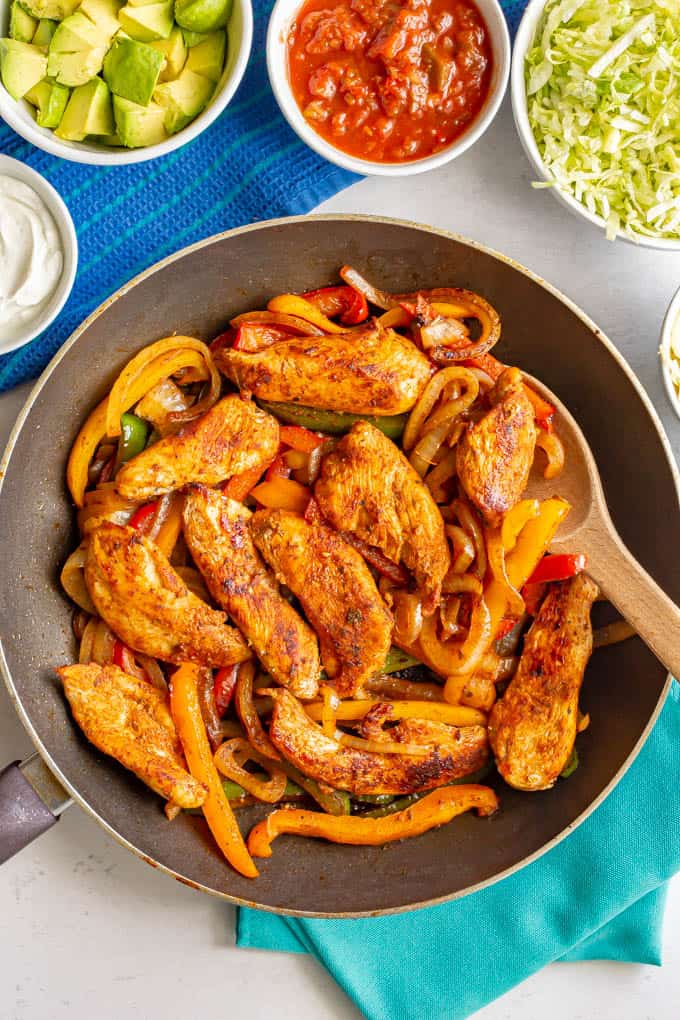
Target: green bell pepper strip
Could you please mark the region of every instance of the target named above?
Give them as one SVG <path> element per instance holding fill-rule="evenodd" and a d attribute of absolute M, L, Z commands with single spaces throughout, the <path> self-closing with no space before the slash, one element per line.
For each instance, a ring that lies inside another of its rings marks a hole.
<path fill-rule="evenodd" d="M 559 777 L 565 779 L 570 777 L 575 772 L 579 765 L 579 757 L 575 747 L 574 747 L 565 767 Z"/>
<path fill-rule="evenodd" d="M 131 413 L 123 413 L 121 417 L 121 433 L 118 450 L 118 464 L 125 463 L 144 450 L 149 436 L 149 424 L 141 418 Z"/>
<path fill-rule="evenodd" d="M 286 760 L 281 760 L 276 764 L 290 779 L 307 793 L 328 813 L 334 815 L 350 815 L 350 798 L 347 792 L 339 790 L 322 788 L 316 781 L 306 776 Z"/>
<path fill-rule="evenodd" d="M 382 671 L 383 674 L 388 674 L 398 672 L 417 665 L 422 665 L 422 663 L 407 652 L 403 651 L 395 646 L 391 646 L 386 658 L 385 664 Z"/>
<path fill-rule="evenodd" d="M 298 425 L 313 431 L 334 435 L 343 435 L 358 421 L 368 421 L 385 434 L 390 439 L 397 440 L 401 438 L 409 416 L 405 414 L 386 416 L 374 416 L 331 411 L 289 403 L 270 402 L 258 400 L 259 406 L 285 424 Z"/>

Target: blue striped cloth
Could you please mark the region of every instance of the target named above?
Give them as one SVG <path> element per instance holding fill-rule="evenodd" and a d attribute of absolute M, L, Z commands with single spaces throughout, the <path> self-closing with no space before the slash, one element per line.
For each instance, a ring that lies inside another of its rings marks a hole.
<path fill-rule="evenodd" d="M 195 140 L 174 153 L 154 161 L 125 167 L 92 167 L 60 160 L 36 149 L 0 121 L 0 152 L 28 163 L 47 178 L 63 197 L 74 219 L 80 248 L 78 276 L 69 300 L 53 325 L 32 343 L 0 359 L 0 392 L 38 374 L 67 337 L 101 302 L 133 276 L 178 249 L 217 232 L 259 220 L 307 212 L 359 178 L 321 159 L 299 141 L 282 117 L 268 84 L 265 60 L 265 36 L 272 0 L 254 0 L 255 28 L 252 54 L 243 83 L 225 113 Z M 504 5 L 511 27 L 517 26 L 525 0 L 505 0 Z"/>

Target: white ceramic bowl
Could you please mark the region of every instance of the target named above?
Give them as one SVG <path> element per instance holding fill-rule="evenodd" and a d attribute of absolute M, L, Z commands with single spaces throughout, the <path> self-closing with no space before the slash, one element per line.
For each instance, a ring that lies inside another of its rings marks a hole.
<path fill-rule="evenodd" d="M 680 288 L 675 294 L 670 304 L 662 325 L 660 346 L 659 350 L 662 374 L 668 397 L 676 413 L 680 418 L 680 397 L 671 378 L 670 366 L 671 354 L 671 344 L 674 325 L 677 320 L 680 329 Z"/>
<path fill-rule="evenodd" d="M 112 148 L 87 142 L 70 142 L 59 139 L 51 130 L 38 127 L 27 101 L 15 101 L 0 83 L 0 115 L 19 135 L 46 152 L 74 162 L 97 165 L 121 165 L 141 162 L 168 154 L 195 138 L 223 112 L 232 98 L 244 74 L 252 46 L 253 20 L 251 0 L 234 0 L 233 10 L 229 24 L 229 44 L 226 64 L 222 76 L 208 105 L 187 127 L 158 144 L 136 149 Z M 7 36 L 8 30 L 10 0 L 0 0 L 0 35 Z"/>
<path fill-rule="evenodd" d="M 44 202 L 52 217 L 61 238 L 63 257 L 63 263 L 61 276 L 49 302 L 45 307 L 41 316 L 29 323 L 10 341 L 0 341 L 0 354 L 5 354 L 22 346 L 42 333 L 58 315 L 69 296 L 73 286 L 78 260 L 78 245 L 76 233 L 72 219 L 67 207 L 57 192 L 45 178 L 24 163 L 4 155 L 0 155 L 0 175 L 12 177 L 22 182 L 34 190 Z"/>
<path fill-rule="evenodd" d="M 302 4 L 302 0 L 277 0 L 270 17 L 267 39 L 267 63 L 270 82 L 281 111 L 292 128 L 307 145 L 330 162 L 361 175 L 408 176 L 434 169 L 454 159 L 468 149 L 486 130 L 494 119 L 506 91 L 509 74 L 511 49 L 507 24 L 498 0 L 474 0 L 488 28 L 493 54 L 493 72 L 488 96 L 479 114 L 464 133 L 447 147 L 431 156 L 403 163 L 383 163 L 357 158 L 337 148 L 320 136 L 308 123 L 298 106 L 291 89 L 288 72 L 287 41 L 290 27 Z"/>
<path fill-rule="evenodd" d="M 532 43 L 547 0 L 530 0 L 522 19 L 514 42 L 510 83 L 513 114 L 515 123 L 522 146 L 539 180 L 553 180 L 552 176 L 541 158 L 528 117 L 524 68 L 526 55 Z M 606 229 L 606 221 L 600 216 L 592 213 L 579 201 L 555 185 L 549 189 L 552 195 L 573 213 L 594 225 L 604 234 Z M 620 233 L 617 238 L 631 243 L 662 250 L 680 251 L 680 240 L 646 237 L 635 240 Z"/>

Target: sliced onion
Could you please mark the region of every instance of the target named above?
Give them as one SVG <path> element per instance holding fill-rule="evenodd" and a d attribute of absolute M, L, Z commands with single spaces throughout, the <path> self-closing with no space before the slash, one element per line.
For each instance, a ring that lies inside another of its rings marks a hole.
<path fill-rule="evenodd" d="M 402 439 L 402 448 L 407 452 L 414 447 L 426 421 L 445 388 L 450 384 L 454 384 L 462 382 L 471 386 L 478 385 L 476 378 L 469 370 L 458 366 L 436 372 L 432 377 L 423 391 L 410 414 Z"/>
<path fill-rule="evenodd" d="M 240 785 L 256 798 L 266 803 L 277 803 L 283 796 L 287 782 L 287 775 L 273 764 L 269 757 L 261 754 L 242 737 L 235 737 L 221 744 L 214 756 L 214 762 L 219 772 Z M 270 776 L 269 782 L 264 782 L 243 767 L 248 760 L 258 763 Z"/>
<path fill-rule="evenodd" d="M 464 574 L 475 559 L 475 545 L 473 540 L 463 528 L 457 525 L 450 524 L 446 524 L 445 529 L 446 535 L 450 539 L 453 550 L 453 558 L 450 570 L 454 573 L 459 574 Z"/>
<path fill-rule="evenodd" d="M 511 616 L 521 616 L 525 611 L 525 604 L 523 598 L 509 580 L 506 569 L 504 548 L 500 528 L 487 528 L 485 533 L 487 554 L 490 569 L 494 579 L 499 585 L 505 597 L 507 604 L 506 613 Z"/>
<path fill-rule="evenodd" d="M 428 432 L 420 438 L 410 454 L 409 461 L 416 472 L 422 477 L 435 462 L 437 452 L 447 436 L 450 428 L 450 422 L 445 421 L 436 428 Z"/>
<path fill-rule="evenodd" d="M 456 475 L 456 452 L 450 449 L 431 471 L 429 471 L 425 477 L 425 483 L 429 489 L 435 502 L 440 503 L 446 501 L 446 494 L 445 485 Z"/>
<path fill-rule="evenodd" d="M 264 325 L 280 326 L 291 331 L 291 333 L 303 336 L 319 336 L 324 335 L 324 331 L 315 325 L 300 317 L 286 313 L 265 310 L 244 313 L 230 320 L 230 325 L 236 329 L 246 323 L 258 323 Z"/>
<path fill-rule="evenodd" d="M 242 664 L 240 668 L 235 691 L 234 700 L 236 711 L 246 732 L 249 741 L 253 748 L 268 759 L 280 760 L 280 757 L 263 728 L 253 700 L 254 663 L 250 660 Z"/>
<path fill-rule="evenodd" d="M 457 596 L 449 596 L 443 598 L 439 608 L 440 620 L 442 631 L 446 639 L 455 636 L 461 629 L 458 620 L 461 603 L 461 598 Z"/>
<path fill-rule="evenodd" d="M 345 283 L 352 287 L 365 297 L 368 302 L 377 307 L 387 310 L 399 306 L 400 302 L 394 297 L 386 292 L 380 290 L 371 284 L 353 268 L 349 266 L 343 266 L 338 273 Z"/>
<path fill-rule="evenodd" d="M 437 636 L 437 616 L 432 616 L 424 620 L 419 640 L 419 645 L 426 657 L 428 664 L 444 677 L 465 675 L 473 672 L 488 648 L 491 637 L 491 616 L 483 596 L 476 598 L 473 606 L 469 631 L 464 641 L 456 641 L 441 642 Z"/>
<path fill-rule="evenodd" d="M 462 574 L 457 573 L 450 569 L 447 573 L 442 583 L 442 594 L 449 594 L 472 593 L 480 596 L 482 592 L 482 582 L 476 575 L 468 573 Z"/>
<path fill-rule="evenodd" d="M 177 431 L 179 427 L 176 421 L 170 417 L 174 414 L 187 410 L 194 402 L 194 398 L 188 395 L 170 378 L 162 380 L 150 390 L 135 407 L 135 414 L 140 417 L 150 422 L 162 437 Z"/>
<path fill-rule="evenodd" d="M 340 745 L 371 753 L 404 755 L 425 757 L 431 754 L 434 749 L 431 745 L 424 745 L 412 743 L 400 743 L 396 741 L 368 739 L 349 735 L 336 730 L 336 739 Z"/>
<path fill-rule="evenodd" d="M 452 704 L 459 704 L 489 712 L 495 703 L 497 695 L 494 683 L 487 678 L 476 675 L 461 677 L 451 677 L 447 679 L 445 687 L 445 700 Z"/>
<path fill-rule="evenodd" d="M 420 328 L 420 338 L 424 350 L 446 345 L 448 341 L 454 340 L 468 343 L 469 332 L 463 323 L 457 319 L 438 316 L 430 323 Z"/>
<path fill-rule="evenodd" d="M 72 600 L 83 610 L 92 615 L 96 615 L 97 611 L 91 598 L 84 579 L 84 568 L 87 556 L 87 543 L 83 542 L 78 547 L 68 558 L 62 570 L 60 577 L 61 585 Z"/>
<path fill-rule="evenodd" d="M 340 701 L 339 697 L 330 685 L 326 684 L 321 684 L 320 691 L 322 698 L 322 705 L 321 722 L 323 731 L 326 736 L 332 739 L 336 730 L 336 714 Z"/>
<path fill-rule="evenodd" d="M 78 527 L 83 538 L 89 536 L 92 531 L 102 523 L 106 521 L 121 525 L 127 524 L 139 504 L 122 498 L 116 491 L 114 482 L 101 482 L 96 489 L 86 492 L 83 498 L 83 506 L 78 512 L 77 517 Z"/>
<path fill-rule="evenodd" d="M 635 630 L 626 620 L 619 620 L 602 627 L 594 631 L 593 636 L 593 648 L 600 648 L 626 640 L 637 635 Z"/>
<path fill-rule="evenodd" d="M 394 636 L 397 641 L 410 645 L 418 639 L 423 622 L 422 600 L 418 595 L 401 590 L 392 591 L 394 622 Z"/>
<path fill-rule="evenodd" d="M 472 539 L 475 547 L 475 563 L 474 570 L 478 577 L 483 581 L 487 568 L 487 559 L 486 550 L 482 528 L 477 517 L 465 500 L 459 498 L 451 504 L 462 527 Z"/>

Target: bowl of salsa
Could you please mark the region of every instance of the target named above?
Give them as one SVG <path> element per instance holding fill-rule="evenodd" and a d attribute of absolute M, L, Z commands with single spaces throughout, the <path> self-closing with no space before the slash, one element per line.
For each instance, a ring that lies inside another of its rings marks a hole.
<path fill-rule="evenodd" d="M 278 0 L 271 14 L 267 40 L 267 58 L 270 81 L 280 108 L 290 125 L 309 146 L 330 161 L 360 174 L 401 175 L 418 173 L 437 167 L 460 155 L 481 136 L 496 115 L 506 89 L 510 63 L 510 44 L 506 22 L 497 0 L 302 0 Z"/>

